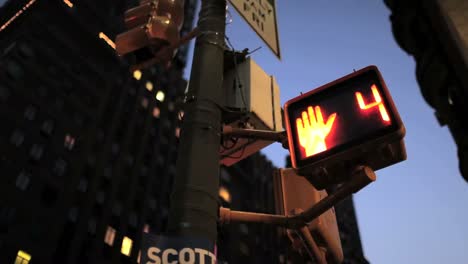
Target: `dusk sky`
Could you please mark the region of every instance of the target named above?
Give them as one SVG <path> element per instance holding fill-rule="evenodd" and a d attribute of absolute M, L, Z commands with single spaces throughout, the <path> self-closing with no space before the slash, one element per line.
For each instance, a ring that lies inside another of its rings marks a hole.
<path fill-rule="evenodd" d="M 389 18 L 390 12 L 382 1 L 361 0 L 339 1 L 285 1 L 277 0 L 277 7 L 282 61 L 278 60 L 268 48 L 230 6 L 233 22 L 227 26 L 227 34 L 236 49 L 263 47 L 251 56 L 267 73 L 275 76 L 280 87 L 282 104 L 303 92 L 308 91 L 369 65 L 376 65 L 380 70 L 394 100 L 406 128 L 405 140 L 408 160 L 377 172 L 377 181 L 355 195 L 355 202 L 361 237 L 365 255 L 370 262 L 379 264 L 412 263 L 468 263 L 468 211 L 466 206 L 468 199 L 468 185 L 459 174 L 455 143 L 447 127 L 440 127 L 434 116 L 434 111 L 424 101 L 415 78 L 415 64 L 413 58 L 400 49 L 393 37 Z M 277 143 L 261 151 L 279 167 L 283 167 L 287 152 Z"/>

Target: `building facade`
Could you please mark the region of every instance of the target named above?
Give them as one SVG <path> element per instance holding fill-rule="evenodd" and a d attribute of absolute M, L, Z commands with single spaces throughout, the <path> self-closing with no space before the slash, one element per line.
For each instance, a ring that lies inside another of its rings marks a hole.
<path fill-rule="evenodd" d="M 47 0 L 0 1 L 0 170 L 0 263 L 36 264 L 73 263 L 138 263 L 142 232 L 163 233 L 166 227 L 172 181 L 174 177 L 178 138 L 182 117 L 181 102 L 187 83 L 182 77 L 187 60 L 187 47 L 180 48 L 170 68 L 155 66 L 144 71 L 129 72 L 129 60 L 116 56 L 112 41 L 123 29 L 123 12 L 138 2 L 121 0 Z M 233 224 L 219 228 L 219 258 L 222 263 L 272 263 L 303 262 L 302 258 L 289 248 L 289 241 L 272 226 Z M 240 210 L 273 213 L 275 208 L 271 176 L 275 168 L 264 156 L 257 154 L 235 166 L 221 169 L 220 202 Z M 184 35 L 192 28 L 196 1 L 185 0 Z M 352 230 L 349 236 L 359 240 L 357 225 L 343 226 L 343 230 Z M 348 213 L 342 216 L 342 223 L 349 223 L 354 215 Z M 353 242 L 353 253 L 362 256 L 360 245 Z M 345 206 L 347 212 L 353 212 L 352 203 Z"/>
<path fill-rule="evenodd" d="M 435 116 L 441 126 L 448 126 L 458 148 L 459 168 L 463 177 L 468 181 L 468 123 L 466 119 L 468 109 L 468 2 L 463 0 L 436 0 L 424 1 L 384 0 L 392 13 L 390 18 L 392 23 L 392 28 L 395 39 L 402 49 L 414 57 L 416 64 L 416 76 L 424 99 L 435 111 Z"/>
<path fill-rule="evenodd" d="M 123 12 L 137 2 L 117 1 L 33 1 L 8 1 L 1 7 L 2 29 L 0 35 L 0 98 L 1 102 L 0 157 L 1 174 L 0 185 L 0 263 L 29 263 L 63 263 L 136 263 L 142 231 L 159 232 L 165 229 L 172 179 L 175 172 L 176 144 L 179 131 L 177 120 L 179 115 L 177 100 L 187 85 L 182 76 L 188 49 L 181 48 L 171 68 L 156 67 L 143 71 L 130 73 L 128 61 L 115 55 L 111 40 L 123 30 Z M 184 32 L 192 28 L 195 1 L 186 1 Z"/>

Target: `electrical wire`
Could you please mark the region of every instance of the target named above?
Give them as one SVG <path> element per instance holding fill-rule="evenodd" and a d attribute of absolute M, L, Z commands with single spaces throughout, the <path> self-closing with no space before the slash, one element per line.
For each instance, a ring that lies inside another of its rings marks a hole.
<path fill-rule="evenodd" d="M 245 98 L 244 91 L 239 74 L 237 60 L 236 55 L 236 51 L 234 48 L 234 47 L 227 36 L 225 36 L 225 38 L 229 48 L 230 48 L 233 53 L 234 70 L 235 72 L 236 77 L 235 82 L 239 83 L 238 84 L 237 88 L 238 87 L 240 91 L 241 97 L 244 107 L 245 110 L 247 110 L 247 104 Z"/>

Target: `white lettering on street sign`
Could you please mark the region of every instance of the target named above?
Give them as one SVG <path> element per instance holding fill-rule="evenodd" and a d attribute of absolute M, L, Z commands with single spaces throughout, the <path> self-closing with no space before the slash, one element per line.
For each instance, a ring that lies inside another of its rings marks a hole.
<path fill-rule="evenodd" d="M 212 253 L 207 250 L 199 248 L 183 248 L 179 251 L 173 248 L 169 248 L 162 250 L 157 247 L 151 247 L 146 251 L 148 262 L 147 260 L 146 264 L 195 264 L 193 263 L 202 264 L 212 264 L 216 263 L 216 256 Z M 211 261 L 205 261 L 207 256 Z"/>
<path fill-rule="evenodd" d="M 263 40 L 269 47 L 278 58 L 280 58 L 280 49 L 276 15 L 275 4 L 275 0 L 229 0 L 234 7 L 241 15 L 245 20 L 255 31 Z"/>

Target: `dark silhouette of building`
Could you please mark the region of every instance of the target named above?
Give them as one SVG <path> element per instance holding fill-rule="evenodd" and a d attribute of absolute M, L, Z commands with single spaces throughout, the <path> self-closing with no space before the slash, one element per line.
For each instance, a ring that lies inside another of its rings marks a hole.
<path fill-rule="evenodd" d="M 182 76 L 188 49 L 182 46 L 170 70 L 156 66 L 145 71 L 130 73 L 127 60 L 117 57 L 110 41 L 123 29 L 123 12 L 129 7 L 135 5 L 136 1 L 34 1 L 8 1 L 0 11 L 2 29 L 0 33 L 0 135 L 0 167 L 3 175 L 0 180 L 0 263 L 14 263 L 15 259 L 26 261 L 31 256 L 31 263 L 136 263 L 143 229 L 158 233 L 165 228 L 172 181 L 175 172 L 176 144 L 179 131 L 177 120 L 179 113 L 176 98 L 180 98 L 186 86 Z M 195 1 L 186 1 L 186 22 L 184 32 L 192 28 Z"/>
<path fill-rule="evenodd" d="M 0 263 L 42 264 L 67 263 L 137 263 L 142 232 L 163 233 L 166 227 L 172 181 L 174 177 L 179 129 L 183 114 L 181 100 L 187 84 L 181 76 L 187 60 L 187 46 L 180 48 L 170 68 L 155 66 L 144 71 L 129 72 L 130 58 L 119 58 L 112 47 L 116 34 L 123 31 L 123 12 L 138 1 L 112 0 L 48 0 L 16 0 L 4 2 L 0 9 L 0 188 Z M 274 213 L 273 190 L 271 176 L 275 167 L 261 155 L 257 154 L 235 166 L 222 169 L 220 195 L 225 204 L 240 210 Z M 260 225 L 235 224 L 219 228 L 220 260 L 232 263 L 286 263 L 295 253 L 289 249 L 289 240 L 279 236 L 276 228 Z M 354 213 L 347 213 L 342 218 L 344 232 L 354 239 L 351 244 L 343 240 L 345 251 L 362 256 L 357 225 L 353 224 Z M 183 34 L 192 29 L 196 0 L 186 0 Z M 342 212 L 353 212 L 352 204 L 347 204 Z"/>
<path fill-rule="evenodd" d="M 435 116 L 441 126 L 447 125 L 458 147 L 459 167 L 462 175 L 468 182 L 468 123 L 466 119 L 468 111 L 468 2 L 461 0 L 419 0 L 415 1 L 395 0 L 384 0 L 392 12 L 391 16 L 392 28 L 395 39 L 402 49 L 414 57 L 416 64 L 416 75 L 422 95 L 426 101 L 435 111 Z"/>

